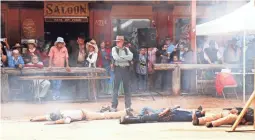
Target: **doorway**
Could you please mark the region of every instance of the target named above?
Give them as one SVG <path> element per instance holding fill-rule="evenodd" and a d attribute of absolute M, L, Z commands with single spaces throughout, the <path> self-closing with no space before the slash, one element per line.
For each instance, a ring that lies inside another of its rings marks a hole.
<path fill-rule="evenodd" d="M 82 35 L 88 38 L 89 36 L 89 23 L 87 22 L 51 22 L 45 22 L 44 27 L 45 35 L 45 39 L 47 42 L 50 41 L 54 42 L 57 38 L 58 37 L 63 37 L 66 43 L 69 43 L 70 40 L 76 40 L 79 35 Z"/>

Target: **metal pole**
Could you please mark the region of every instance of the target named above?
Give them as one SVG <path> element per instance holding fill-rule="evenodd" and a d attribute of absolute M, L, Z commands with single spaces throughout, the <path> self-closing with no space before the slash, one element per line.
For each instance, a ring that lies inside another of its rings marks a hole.
<path fill-rule="evenodd" d="M 245 54 L 246 48 L 246 40 L 245 42 L 246 38 L 246 31 L 244 31 L 243 34 L 243 101 L 245 104 L 245 94 L 246 90 L 245 87 L 245 79 L 246 75 L 245 77 L 246 70 L 246 66 L 245 59 L 246 57 L 245 56 L 246 52 Z"/>

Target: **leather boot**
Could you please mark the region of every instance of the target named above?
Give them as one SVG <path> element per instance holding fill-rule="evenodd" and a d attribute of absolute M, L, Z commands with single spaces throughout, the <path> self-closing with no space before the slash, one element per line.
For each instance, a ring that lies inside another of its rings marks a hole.
<path fill-rule="evenodd" d="M 138 117 L 130 116 L 122 116 L 120 119 L 120 124 L 131 124 L 140 123 L 144 123 L 144 121 L 140 118 L 142 117 L 136 116 Z"/>

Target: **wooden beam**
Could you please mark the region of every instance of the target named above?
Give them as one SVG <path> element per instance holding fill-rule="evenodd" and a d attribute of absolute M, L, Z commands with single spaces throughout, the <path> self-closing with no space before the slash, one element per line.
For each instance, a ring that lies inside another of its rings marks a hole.
<path fill-rule="evenodd" d="M 157 70 L 168 70 L 176 68 L 174 67 L 179 67 L 184 70 L 199 69 L 217 69 L 232 68 L 240 68 L 240 66 L 235 64 L 226 65 L 220 64 L 154 64 L 154 69 Z"/>
<path fill-rule="evenodd" d="M 57 73 L 103 73 L 107 71 L 103 68 L 95 68 L 79 67 L 71 67 L 71 72 L 67 72 L 65 68 L 58 68 L 56 67 L 51 69 L 53 70 L 49 71 L 47 67 L 41 69 L 39 68 L 23 68 L 22 71 L 23 74 L 40 74 Z M 6 73 L 7 74 L 16 75 L 20 75 L 20 70 L 13 68 L 2 68 L 1 71 L 2 74 Z"/>
<path fill-rule="evenodd" d="M 19 78 L 22 80 L 37 80 L 41 79 L 46 80 L 74 80 L 89 79 L 110 79 L 110 77 L 108 76 L 20 76 Z"/>
<path fill-rule="evenodd" d="M 253 101 L 255 101 L 255 91 L 253 91 L 253 92 L 249 99 L 245 105 L 243 109 L 235 122 L 230 131 L 235 131 L 235 130 L 241 121 L 247 110 Z"/>
<path fill-rule="evenodd" d="M 193 62 L 196 63 L 197 63 L 196 56 L 197 52 L 196 54 L 196 16 L 197 18 L 196 13 L 196 0 L 192 0 L 191 3 L 191 26 L 190 31 L 191 29 L 190 33 L 191 37 L 191 47 L 193 51 Z"/>

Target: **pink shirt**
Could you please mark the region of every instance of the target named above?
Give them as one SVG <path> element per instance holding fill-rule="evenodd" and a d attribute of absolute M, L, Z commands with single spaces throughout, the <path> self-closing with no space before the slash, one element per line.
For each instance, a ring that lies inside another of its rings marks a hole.
<path fill-rule="evenodd" d="M 149 53 L 148 57 L 149 61 L 153 64 L 155 64 L 156 60 L 156 53 L 157 49 L 155 48 L 154 48 L 150 51 L 148 51 L 148 55 Z"/>
<path fill-rule="evenodd" d="M 65 61 L 68 57 L 68 52 L 66 48 L 67 47 L 61 47 L 63 48 L 59 49 L 55 46 L 51 47 L 51 48 L 48 56 L 51 57 L 52 57 L 52 66 L 55 67 L 64 67 L 65 65 Z"/>

